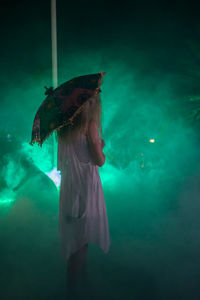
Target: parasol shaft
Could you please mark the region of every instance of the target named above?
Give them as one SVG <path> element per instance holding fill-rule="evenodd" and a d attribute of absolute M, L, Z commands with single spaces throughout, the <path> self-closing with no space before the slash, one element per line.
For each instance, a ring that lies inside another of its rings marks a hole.
<path fill-rule="evenodd" d="M 58 81 L 57 62 L 57 33 L 56 14 L 56 0 L 51 0 L 51 29 L 52 47 L 52 80 L 53 88 L 56 88 L 58 85 Z M 52 163 L 53 169 L 57 162 L 57 158 L 56 143 L 55 134 L 54 132 L 52 136 L 53 138 L 53 142 L 52 149 L 53 147 L 52 159 Z"/>

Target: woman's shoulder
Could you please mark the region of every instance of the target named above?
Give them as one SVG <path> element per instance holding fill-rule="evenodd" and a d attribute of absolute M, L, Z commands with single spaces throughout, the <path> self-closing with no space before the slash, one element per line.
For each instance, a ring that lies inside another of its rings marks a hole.
<path fill-rule="evenodd" d="M 93 118 L 92 121 L 91 119 L 88 125 L 88 130 L 96 130 L 97 129 L 98 131 L 98 127 L 96 122 Z"/>
<path fill-rule="evenodd" d="M 86 128 L 85 129 L 82 133 L 83 135 L 88 136 L 88 135 L 90 132 L 90 131 L 94 129 L 96 125 L 96 121 L 93 119 L 89 121 Z"/>

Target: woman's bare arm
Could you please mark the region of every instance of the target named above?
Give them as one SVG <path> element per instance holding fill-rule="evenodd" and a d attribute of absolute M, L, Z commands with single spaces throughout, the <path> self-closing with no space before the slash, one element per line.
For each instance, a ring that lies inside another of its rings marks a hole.
<path fill-rule="evenodd" d="M 105 162 L 105 156 L 102 150 L 102 142 L 98 134 L 98 130 L 97 125 L 95 121 L 91 121 L 88 128 L 88 137 L 89 147 L 95 164 L 101 167 Z"/>

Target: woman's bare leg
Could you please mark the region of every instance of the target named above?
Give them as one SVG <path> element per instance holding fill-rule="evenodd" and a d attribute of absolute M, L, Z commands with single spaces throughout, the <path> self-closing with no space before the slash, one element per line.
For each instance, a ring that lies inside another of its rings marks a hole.
<path fill-rule="evenodd" d="M 81 249 L 74 253 L 70 256 L 68 261 L 67 268 L 68 283 L 70 287 L 77 285 L 78 277 L 79 279 L 80 275 L 81 271 L 85 273 L 84 275 L 86 275 L 86 268 L 87 258 L 88 244 L 85 244 Z"/>

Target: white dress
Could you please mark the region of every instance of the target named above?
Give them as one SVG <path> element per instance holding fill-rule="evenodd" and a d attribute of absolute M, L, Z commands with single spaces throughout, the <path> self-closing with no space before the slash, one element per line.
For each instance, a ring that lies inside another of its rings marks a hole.
<path fill-rule="evenodd" d="M 109 229 L 106 206 L 100 177 L 99 175 L 98 166 L 93 163 L 88 145 L 87 135 L 81 134 L 75 143 L 69 144 L 58 139 L 57 169 L 61 171 L 61 181 L 59 201 L 59 225 L 60 245 L 61 257 L 65 260 L 67 260 L 71 254 L 77 251 L 87 243 L 95 243 L 99 245 L 106 254 L 109 250 L 110 244 L 110 238 Z"/>

